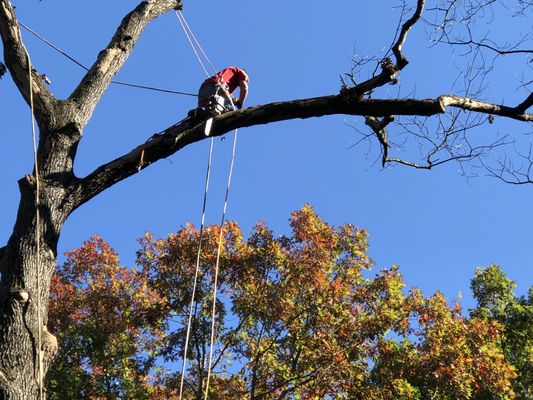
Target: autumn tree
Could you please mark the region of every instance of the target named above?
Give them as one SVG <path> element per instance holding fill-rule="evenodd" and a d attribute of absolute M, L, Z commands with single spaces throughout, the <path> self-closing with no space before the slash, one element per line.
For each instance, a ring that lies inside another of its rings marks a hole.
<path fill-rule="evenodd" d="M 471 311 L 471 316 L 487 321 L 494 321 L 502 325 L 503 347 L 506 358 L 516 367 L 518 377 L 514 383 L 514 389 L 517 394 L 517 398 L 525 400 L 530 399 L 533 395 L 533 286 L 529 290 L 527 296 L 516 296 L 514 292 L 516 283 L 509 279 L 498 265 L 492 265 L 487 268 L 478 268 L 474 277 L 471 282 L 471 286 L 474 296 L 477 301 L 477 307 Z"/>
<path fill-rule="evenodd" d="M 0 74 L 8 73 L 35 116 L 38 132 L 35 169 L 19 180 L 20 202 L 12 233 L 5 245 L 0 248 L 0 339 L 0 398 L 27 399 L 42 393 L 42 378 L 56 351 L 54 337 L 48 328 L 47 305 L 52 274 L 56 265 L 57 245 L 63 225 L 73 211 L 115 184 L 137 173 L 141 156 L 146 167 L 204 138 L 203 124 L 184 123 L 170 126 L 158 136 L 109 162 L 99 166 L 84 177 L 76 176 L 73 168 L 84 129 L 112 80 L 129 56 L 146 26 L 157 17 L 183 5 L 180 0 L 144 0 L 123 18 L 109 42 L 67 98 L 59 99 L 46 84 L 42 72 L 35 69 L 22 41 L 14 6 L 10 0 L 0 0 L 0 33 L 3 49 L 3 62 L 0 66 Z M 472 91 L 477 79 L 485 82 L 485 70 L 478 65 L 466 63 L 470 70 L 464 91 L 453 94 L 444 94 L 432 99 L 392 98 L 381 88 L 396 83 L 410 60 L 403 50 L 413 27 L 423 23 L 436 35 L 430 40 L 467 49 L 470 54 L 516 56 L 525 59 L 525 74 L 530 66 L 526 56 L 532 51 L 521 47 L 525 43 L 518 41 L 506 47 L 497 46 L 484 31 L 478 34 L 477 24 L 496 4 L 491 0 L 478 0 L 466 2 L 439 0 L 426 4 L 426 0 L 400 1 L 402 14 L 395 37 L 385 57 L 374 60 L 354 60 L 354 69 L 348 73 L 340 91 L 328 96 L 272 103 L 224 114 L 216 118 L 212 135 L 218 136 L 236 128 L 270 123 L 283 120 L 341 114 L 364 117 L 370 131 L 363 138 L 375 141 L 381 150 L 382 164 L 399 163 L 421 168 L 430 168 L 451 160 L 462 162 L 476 158 L 488 173 L 516 183 L 532 182 L 527 156 L 523 171 L 506 158 L 496 160 L 496 164 L 488 165 L 481 155 L 506 143 L 500 139 L 476 145 L 467 138 L 468 130 L 499 117 L 527 123 L 533 121 L 533 115 L 527 112 L 533 103 L 533 95 L 528 92 L 531 82 L 523 81 L 524 99 L 516 104 L 498 104 L 482 101 L 480 91 Z M 412 116 L 397 126 L 399 134 L 411 136 L 423 151 L 422 160 L 404 160 L 394 153 L 398 143 L 388 130 L 399 116 Z M 516 7 L 503 8 L 504 12 L 526 15 L 531 11 L 531 1 L 516 0 Z M 436 121 L 433 127 L 425 123 L 428 119 Z"/>
<path fill-rule="evenodd" d="M 112 399 L 124 398 L 139 399 L 146 398 L 154 389 L 153 382 L 157 380 L 157 373 L 154 369 L 158 343 L 164 332 L 163 318 L 166 302 L 148 284 L 144 274 L 119 265 L 118 257 L 102 239 L 94 237 L 72 252 L 67 253 L 67 261 L 59 267 L 52 280 L 49 314 L 49 326 L 58 336 L 60 346 L 57 361 L 48 376 L 49 399 L 101 398 Z"/>
<path fill-rule="evenodd" d="M 323 221 L 309 205 L 291 215 L 291 236 L 277 236 L 263 223 L 258 223 L 246 240 L 235 222 L 224 225 L 220 270 L 220 285 L 213 370 L 215 374 L 209 391 L 211 399 L 296 399 L 300 398 L 341 399 L 515 399 L 512 385 L 516 377 L 513 355 L 521 355 L 511 348 L 505 358 L 504 326 L 498 321 L 475 317 L 466 318 L 458 304 L 449 304 L 440 292 L 426 298 L 415 288 L 407 289 L 398 268 L 394 266 L 371 276 L 372 263 L 367 254 L 367 232 L 349 224 L 333 227 Z M 97 398 L 96 387 L 102 397 L 112 398 L 129 379 L 119 369 L 115 371 L 116 388 L 97 383 L 103 371 L 94 371 L 93 365 L 109 365 L 109 374 L 118 361 L 130 363 L 144 352 L 135 336 L 124 336 L 137 329 L 138 319 L 116 321 L 117 309 L 129 310 L 130 294 L 117 291 L 116 286 L 129 286 L 129 281 L 119 285 L 115 279 L 94 279 L 94 295 L 86 284 L 70 286 L 70 291 L 54 284 L 51 308 L 58 321 L 69 320 L 62 327 L 63 350 L 51 369 L 56 380 L 64 383 L 61 390 L 74 390 L 77 396 L 64 398 Z M 143 300 L 146 292 L 163 301 L 163 319 L 150 319 L 166 329 L 166 334 L 154 343 L 153 354 L 175 366 L 182 359 L 190 300 L 200 234 L 193 226 L 188 225 L 164 239 L 156 239 L 148 234 L 142 237 L 135 274 L 141 275 L 144 289 L 136 296 Z M 200 281 L 193 313 L 191 340 L 187 355 L 189 367 L 185 376 L 184 399 L 203 399 L 210 337 L 210 306 L 220 227 L 212 225 L 204 234 L 205 245 L 200 258 Z M 102 265 L 100 250 L 108 248 L 103 242 L 93 240 L 71 253 L 57 280 L 66 283 L 74 261 L 79 275 L 93 277 L 103 266 L 106 270 L 117 263 L 112 256 L 110 266 Z M 153 380 L 147 379 L 143 398 L 176 398 L 181 376 L 175 367 Z M 92 307 L 102 295 L 113 311 L 93 329 L 84 331 L 84 340 L 77 342 L 79 327 L 92 326 L 101 309 Z M 73 358 L 87 360 L 87 365 L 68 370 L 62 365 Z M 89 380 L 92 393 L 78 388 L 78 381 Z M 107 353 L 93 349 L 98 339 Z M 160 301 L 152 301 L 148 307 L 159 309 Z M 76 308 L 62 307 L 75 302 Z M 138 368 L 127 368 L 129 374 Z M 120 346 L 114 341 L 120 337 Z"/>
<path fill-rule="evenodd" d="M 200 236 L 199 231 L 189 224 L 165 239 L 155 240 L 149 233 L 140 241 L 141 247 L 137 255 L 137 260 L 147 278 L 149 285 L 167 300 L 169 310 L 165 317 L 166 326 L 174 325 L 174 329 L 166 336 L 160 349 L 160 354 L 165 360 L 181 364 L 186 339 L 187 329 Z M 206 229 L 202 239 L 202 251 L 200 255 L 200 274 L 195 296 L 196 301 L 192 313 L 190 342 L 187 355 L 189 367 L 184 389 L 184 398 L 203 399 L 204 395 L 211 328 L 211 320 L 210 313 L 213 296 L 213 271 L 217 256 L 220 227 L 214 225 Z M 244 390 L 244 385 L 240 377 L 225 374 L 229 359 L 234 358 L 228 354 L 234 351 L 235 336 L 242 326 L 242 322 L 237 322 L 234 328 L 222 323 L 217 326 L 215 339 L 220 351 L 214 355 L 213 368 L 222 373 L 212 379 L 211 387 L 214 393 L 230 392 L 235 397 L 235 390 Z M 242 234 L 236 223 L 226 223 L 223 233 L 223 250 L 220 254 L 220 273 L 218 277 L 218 285 L 225 291 L 231 291 L 235 284 L 232 272 L 237 266 L 245 264 L 249 253 L 249 248 L 243 240 Z M 223 321 L 229 315 L 228 304 L 217 297 L 216 320 Z M 167 389 L 179 392 L 181 376 L 174 374 L 166 381 Z"/>

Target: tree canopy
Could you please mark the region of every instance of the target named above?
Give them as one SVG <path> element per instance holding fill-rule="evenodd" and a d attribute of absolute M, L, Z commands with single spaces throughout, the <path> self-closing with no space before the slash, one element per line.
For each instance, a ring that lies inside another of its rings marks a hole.
<path fill-rule="evenodd" d="M 426 298 L 417 288 L 406 286 L 397 265 L 371 274 L 373 263 L 368 256 L 367 232 L 350 224 L 334 227 L 322 220 L 310 206 L 305 206 L 290 217 L 291 234 L 278 236 L 263 223 L 258 223 L 246 240 L 236 222 L 224 224 L 219 283 L 223 295 L 218 305 L 215 351 L 215 374 L 209 399 L 236 399 L 343 398 L 350 399 L 528 399 L 531 374 L 531 304 L 514 296 L 508 279 L 497 266 L 478 270 L 472 282 L 473 292 L 479 304 L 467 317 L 459 303 L 450 303 L 438 292 Z M 120 266 L 117 256 L 101 238 L 95 237 L 68 254 L 54 281 L 50 306 L 51 324 L 60 334 L 60 354 L 51 369 L 48 386 L 54 398 L 175 398 L 181 376 L 176 365 L 181 361 L 200 232 L 190 224 L 164 238 L 158 239 L 147 233 L 140 241 L 136 268 L 130 270 Z M 208 354 L 213 276 L 220 226 L 212 225 L 204 233 L 205 246 L 201 254 L 201 273 L 188 358 L 185 399 L 202 399 L 206 373 L 205 361 Z M 517 309 L 506 321 L 497 312 L 500 300 Z"/>

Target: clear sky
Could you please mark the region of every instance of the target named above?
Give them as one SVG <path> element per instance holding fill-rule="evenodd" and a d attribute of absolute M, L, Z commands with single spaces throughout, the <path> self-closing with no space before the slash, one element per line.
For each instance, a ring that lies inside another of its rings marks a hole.
<path fill-rule="evenodd" d="M 457 165 L 450 164 L 429 172 L 399 167 L 380 168 L 377 149 L 364 144 L 353 147 L 360 137 L 354 127 L 365 131 L 364 120 L 343 116 L 323 118 L 291 121 L 240 129 L 235 170 L 229 202 L 228 218 L 238 221 L 246 234 L 260 218 L 279 234 L 287 233 L 290 212 L 309 202 L 329 224 L 353 223 L 370 231 L 370 254 L 380 269 L 398 263 L 408 285 L 419 286 L 427 295 L 440 288 L 452 300 L 462 291 L 464 306 L 472 307 L 468 285 L 476 267 L 498 263 L 517 284 L 522 295 L 533 282 L 532 185 L 512 186 L 486 176 L 468 180 L 459 174 Z M 350 70 L 352 57 L 381 57 L 392 41 L 399 13 L 395 2 L 311 1 L 185 0 L 184 16 L 218 69 L 232 64 L 246 68 L 251 78 L 248 105 L 339 93 L 339 75 Z M 75 212 L 64 226 L 59 246 L 59 254 L 80 245 L 82 241 L 97 233 L 110 243 L 127 266 L 134 262 L 137 239 L 146 229 L 160 238 L 189 222 L 199 225 L 200 220 L 208 140 L 188 147 L 112 188 Z M 75 172 L 80 177 L 143 142 L 153 134 L 182 119 L 195 104 L 195 98 L 112 86 L 97 108 L 81 143 Z M 139 2 L 129 0 L 84 2 L 61 0 L 15 1 L 20 20 L 87 66 L 108 42 L 122 16 Z M 194 93 L 204 77 L 173 12 L 151 23 L 116 79 Z M 19 197 L 17 180 L 32 170 L 31 130 L 28 109 L 8 76 L 0 81 L 2 152 L 0 159 L 0 178 L 2 182 L 0 244 L 8 240 L 15 217 Z M 461 82 L 459 52 L 429 46 L 423 26 L 413 29 L 404 50 L 411 63 L 400 76 L 401 85 L 382 89 L 375 97 L 413 94 L 422 99 L 448 93 Z M 84 71 L 24 31 L 23 36 L 36 68 L 51 78 L 54 95 L 66 98 L 83 75 Z M 207 221 L 219 223 L 231 148 L 231 133 L 225 141 L 216 140 Z M 486 100 L 515 104 L 526 95 L 518 89 L 524 59 L 515 65 L 505 58 L 500 77 L 486 82 Z M 497 119 L 494 124 L 472 133 L 482 138 L 488 129 L 522 138 L 532 127 Z M 494 18 L 490 29 L 498 35 L 520 36 L 531 31 L 531 23 L 521 18 L 503 30 Z"/>

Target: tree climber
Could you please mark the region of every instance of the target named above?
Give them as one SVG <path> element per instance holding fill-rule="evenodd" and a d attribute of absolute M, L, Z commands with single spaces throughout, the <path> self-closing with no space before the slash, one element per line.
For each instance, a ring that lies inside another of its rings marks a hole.
<path fill-rule="evenodd" d="M 248 85 L 249 77 L 245 70 L 238 68 L 234 66 L 230 66 L 218 72 L 204 81 L 199 89 L 198 96 L 198 107 L 204 109 L 208 107 L 211 101 L 215 98 L 217 103 L 224 109 L 219 112 L 234 110 L 236 107 L 241 109 L 248 93 Z M 239 98 L 233 98 L 232 93 L 239 87 Z"/>

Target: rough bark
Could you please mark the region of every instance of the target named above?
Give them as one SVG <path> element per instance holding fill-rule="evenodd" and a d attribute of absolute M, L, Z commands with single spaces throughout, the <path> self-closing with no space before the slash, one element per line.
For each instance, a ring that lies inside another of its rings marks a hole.
<path fill-rule="evenodd" d="M 47 318 L 47 301 L 49 294 L 50 280 L 55 266 L 58 240 L 62 226 L 75 207 L 68 189 L 78 180 L 73 174 L 73 165 L 77 147 L 85 126 L 99 100 L 113 77 L 123 64 L 146 25 L 159 15 L 181 5 L 175 0 L 144 1 L 125 17 L 108 45 L 67 100 L 57 100 L 43 83 L 38 74 L 31 66 L 31 62 L 22 42 L 13 6 L 8 0 L 1 0 L 0 5 L 0 32 L 3 43 L 5 63 L 23 98 L 30 104 L 30 82 L 33 95 L 34 114 L 39 128 L 39 141 L 37 153 L 40 189 L 39 208 L 40 220 L 37 224 L 36 199 L 36 172 L 19 180 L 20 200 L 15 226 L 7 244 L 0 252 L 0 269 L 2 276 L 0 283 L 0 399 L 34 399 L 39 397 L 39 345 L 43 353 L 43 366 L 45 370 L 54 355 L 57 343 L 54 336 L 46 330 Z M 41 239 L 38 247 L 36 242 L 37 230 Z M 32 80 L 28 78 L 32 70 Z"/>
<path fill-rule="evenodd" d="M 46 313 L 51 275 L 54 269 L 58 242 L 62 226 L 73 210 L 116 183 L 138 172 L 141 152 L 146 166 L 171 155 L 188 145 L 204 139 L 203 122 L 194 123 L 186 121 L 170 127 L 116 159 L 97 168 L 84 178 L 77 178 L 72 171 L 79 141 L 96 105 L 113 78 L 128 57 L 146 25 L 156 17 L 181 5 L 180 0 L 151 0 L 142 2 L 123 19 L 109 43 L 68 98 L 64 100 L 56 99 L 42 82 L 37 71 L 32 69 L 32 87 L 35 116 L 39 129 L 38 159 L 40 174 L 41 195 L 39 201 L 40 224 L 36 224 L 36 173 L 20 179 L 19 184 L 21 197 L 16 221 L 8 243 L 0 249 L 0 270 L 2 274 L 0 285 L 0 399 L 35 399 L 38 394 L 38 337 L 41 332 L 45 368 L 50 362 L 54 353 L 55 339 L 46 329 Z M 396 115 L 430 116 L 444 113 L 447 107 L 456 107 L 466 111 L 500 116 L 523 121 L 533 121 L 533 114 L 527 114 L 525 110 L 532 105 L 531 96 L 516 108 L 492 104 L 446 94 L 436 99 L 364 99 L 362 95 L 389 83 L 394 83 L 397 75 L 408 63 L 402 48 L 411 27 L 420 19 L 425 2 L 418 0 L 416 9 L 403 26 L 392 50 L 396 61 L 384 60 L 380 73 L 353 87 L 329 96 L 273 103 L 227 113 L 215 118 L 211 134 L 218 136 L 234 129 L 284 120 L 342 114 L 389 119 Z M 30 104 L 29 59 L 21 39 L 13 6 L 9 0 L 0 0 L 0 33 L 3 43 L 5 63 L 23 98 Z M 36 228 L 40 234 L 40 266 L 37 262 Z M 37 308 L 39 298 L 42 306 L 41 314 L 43 318 L 39 322 Z"/>

